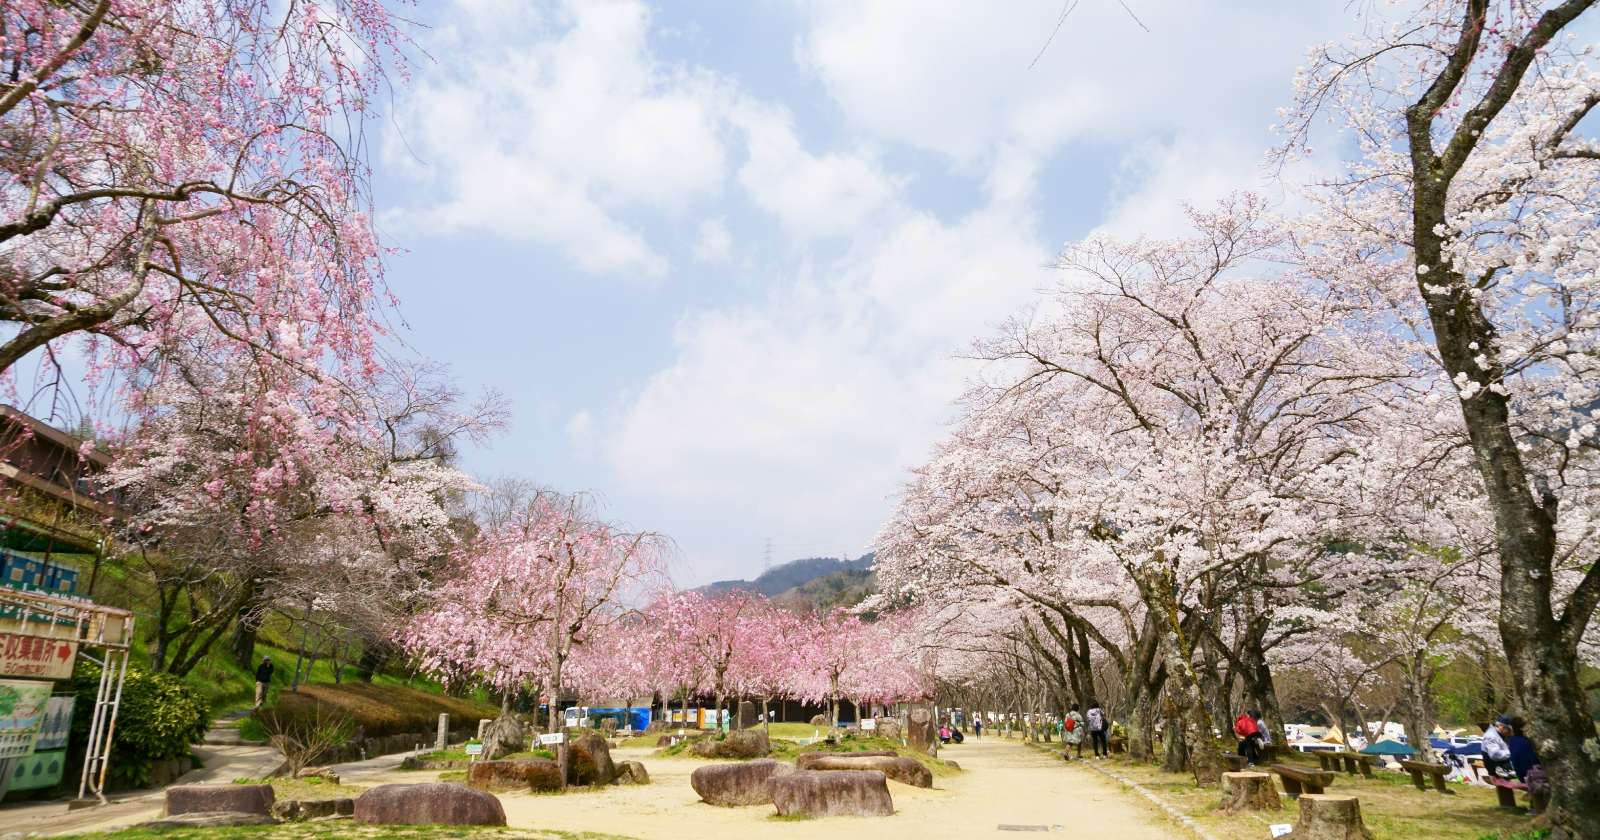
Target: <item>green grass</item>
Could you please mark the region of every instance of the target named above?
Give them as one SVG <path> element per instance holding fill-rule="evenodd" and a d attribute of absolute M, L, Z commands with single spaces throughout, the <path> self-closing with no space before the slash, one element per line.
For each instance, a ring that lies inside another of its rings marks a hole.
<path fill-rule="evenodd" d="M 75 840 L 181 840 L 285 840 L 305 838 L 357 838 L 361 840 L 445 840 L 501 838 L 517 838 L 521 840 L 637 840 L 623 835 L 522 828 L 443 826 L 374 826 L 358 824 L 348 820 L 288 823 L 271 826 L 248 826 L 217 828 L 188 828 L 166 829 L 132 828 L 114 832 L 68 835 Z"/>
<path fill-rule="evenodd" d="M 348 798 L 352 798 L 364 791 L 366 787 L 341 784 L 336 785 L 316 777 L 298 779 L 280 778 L 261 779 L 247 778 L 238 778 L 233 780 L 233 784 L 270 784 L 273 789 L 276 800 L 299 800 L 304 801 Z"/>
<path fill-rule="evenodd" d="M 816 726 L 806 723 L 772 723 L 766 726 L 770 738 L 779 739 L 795 740 L 808 739 L 816 737 L 825 737 L 829 731 L 829 726 Z M 764 728 L 760 723 L 749 729 L 759 729 Z"/>

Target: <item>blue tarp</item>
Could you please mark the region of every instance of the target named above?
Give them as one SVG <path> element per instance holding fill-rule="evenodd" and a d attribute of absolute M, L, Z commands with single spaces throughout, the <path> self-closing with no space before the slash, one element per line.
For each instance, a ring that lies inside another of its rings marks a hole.
<path fill-rule="evenodd" d="M 1472 756 L 1482 755 L 1482 743 L 1478 742 L 1451 747 L 1445 751 L 1449 755 Z"/>
<path fill-rule="evenodd" d="M 1406 756 L 1415 754 L 1415 750 L 1409 746 L 1392 740 L 1384 740 L 1369 745 L 1360 750 L 1361 754 L 1374 755 L 1383 755 Z"/>

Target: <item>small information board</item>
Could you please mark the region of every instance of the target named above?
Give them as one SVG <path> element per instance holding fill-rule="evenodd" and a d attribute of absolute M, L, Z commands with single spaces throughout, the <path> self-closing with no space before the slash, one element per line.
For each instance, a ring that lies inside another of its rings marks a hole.
<path fill-rule="evenodd" d="M 542 745 L 557 745 L 565 742 L 566 738 L 565 733 L 553 733 L 541 734 L 539 737 L 539 743 Z"/>
<path fill-rule="evenodd" d="M 865 718 L 860 721 L 860 729 L 864 731 L 873 731 L 876 727 L 876 723 L 875 719 Z"/>
<path fill-rule="evenodd" d="M 470 743 L 465 746 L 465 752 L 470 757 L 476 757 L 481 755 L 484 750 L 484 745 L 481 743 Z"/>

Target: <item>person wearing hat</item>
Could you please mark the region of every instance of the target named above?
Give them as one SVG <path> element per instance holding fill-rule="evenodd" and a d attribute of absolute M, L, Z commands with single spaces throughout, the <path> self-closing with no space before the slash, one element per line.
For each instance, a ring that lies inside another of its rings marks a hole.
<path fill-rule="evenodd" d="M 1501 777 L 1510 777 L 1513 768 L 1511 751 L 1507 741 L 1513 730 L 1513 719 L 1507 715 L 1500 715 L 1484 733 L 1482 743 L 1484 771 L 1488 774 Z"/>
<path fill-rule="evenodd" d="M 274 670 L 274 666 L 271 661 L 269 656 L 263 656 L 262 660 L 255 673 L 256 685 L 254 708 L 259 709 L 266 699 L 268 686 Z"/>

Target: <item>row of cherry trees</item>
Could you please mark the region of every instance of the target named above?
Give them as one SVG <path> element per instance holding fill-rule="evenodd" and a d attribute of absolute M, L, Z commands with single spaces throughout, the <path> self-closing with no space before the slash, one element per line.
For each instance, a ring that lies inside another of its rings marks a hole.
<path fill-rule="evenodd" d="M 1600 172 L 1590 113 L 1600 101 L 1600 72 L 1571 30 L 1593 1 L 1431 0 L 1406 9 L 1402 20 L 1369 19 L 1366 35 L 1317 49 L 1298 80 L 1280 158 L 1300 155 L 1326 114 L 1353 145 L 1342 175 L 1304 189 L 1305 214 L 1278 220 L 1249 195 L 1191 212 L 1192 234 L 1175 239 L 1090 239 L 1064 251 L 1062 281 L 1035 309 L 976 346 L 988 367 L 962 402 L 963 419 L 913 480 L 878 543 L 884 599 L 935 607 L 982 600 L 978 638 L 1026 640 L 1038 674 L 1077 698 L 1114 694 L 1135 754 L 1147 754 L 1159 719 L 1167 765 L 1214 783 L 1219 770 L 1210 741 L 1245 704 L 1282 723 L 1274 673 L 1322 669 L 1329 707 L 1337 712 L 1380 670 L 1399 675 L 1401 713 L 1416 741 L 1433 729 L 1433 677 L 1453 655 L 1492 656 L 1510 668 L 1514 710 L 1527 716 L 1557 796 L 1552 820 L 1559 837 L 1600 835 L 1600 747 L 1581 674 L 1595 663 L 1600 576 L 1594 545 L 1600 328 Z M 959 669 L 993 667 L 993 657 L 951 661 Z"/>

